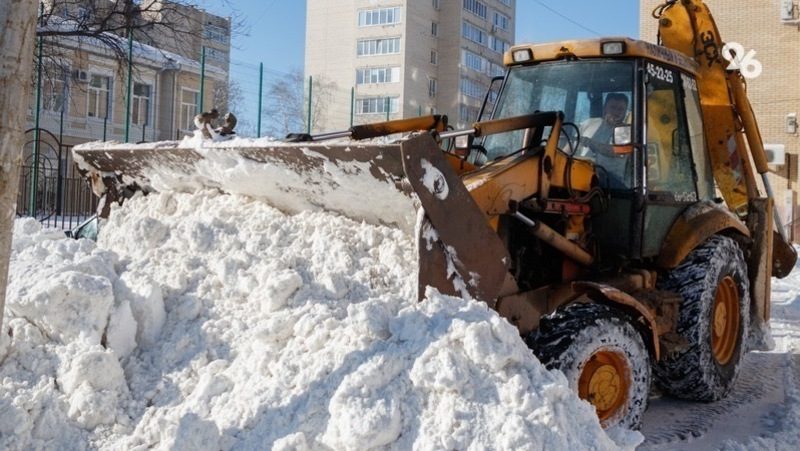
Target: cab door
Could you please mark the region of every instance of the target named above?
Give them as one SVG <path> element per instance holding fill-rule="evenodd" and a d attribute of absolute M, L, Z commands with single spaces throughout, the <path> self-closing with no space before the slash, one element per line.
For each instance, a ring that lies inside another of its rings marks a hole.
<path fill-rule="evenodd" d="M 669 67 L 648 61 L 645 65 L 645 181 L 645 208 L 641 257 L 654 257 L 658 255 L 663 241 L 675 220 L 686 208 L 702 199 L 712 199 L 714 191 L 709 162 L 705 150 L 701 113 L 695 80 L 691 76 Z"/>

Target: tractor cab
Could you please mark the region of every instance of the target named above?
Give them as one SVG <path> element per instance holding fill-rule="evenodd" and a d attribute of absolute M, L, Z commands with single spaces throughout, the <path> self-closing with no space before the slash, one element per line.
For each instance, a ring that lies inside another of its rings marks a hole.
<path fill-rule="evenodd" d="M 695 76 L 695 63 L 675 52 L 643 42 L 628 39 L 569 42 L 515 47 L 507 54 L 506 62 L 509 68 L 501 87 L 491 119 L 495 120 L 539 112 L 558 111 L 564 115 L 558 149 L 572 159 L 593 163 L 596 181 L 607 199 L 593 214 L 595 242 L 602 248 L 598 254 L 624 260 L 657 257 L 666 236 L 675 220 L 688 205 L 715 198 L 713 175 L 705 147 L 701 109 Z M 487 136 L 469 158 L 473 164 L 482 165 L 508 155 L 544 144 L 550 136 L 552 126 L 536 134 L 523 130 Z M 531 142 L 533 135 L 541 142 Z"/>

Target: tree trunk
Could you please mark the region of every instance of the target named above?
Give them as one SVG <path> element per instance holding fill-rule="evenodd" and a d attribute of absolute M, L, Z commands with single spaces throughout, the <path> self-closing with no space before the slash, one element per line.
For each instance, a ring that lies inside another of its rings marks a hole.
<path fill-rule="evenodd" d="M 19 172 L 21 163 L 25 126 L 31 88 L 31 74 L 33 66 L 35 43 L 35 28 L 38 2 L 29 0 L 1 0 L 0 5 L 0 27 L 3 31 L 0 35 L 0 112 L 4 112 L 0 118 L 0 325 L 3 319 L 12 235 L 18 189 Z"/>

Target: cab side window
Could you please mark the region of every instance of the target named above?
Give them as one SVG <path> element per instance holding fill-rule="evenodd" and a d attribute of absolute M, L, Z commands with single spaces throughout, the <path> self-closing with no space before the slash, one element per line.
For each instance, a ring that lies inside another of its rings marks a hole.
<path fill-rule="evenodd" d="M 671 193 L 677 201 L 691 202 L 697 200 L 696 179 L 692 156 L 692 141 L 687 122 L 683 91 L 683 77 L 680 72 L 652 63 L 647 63 L 646 105 L 647 131 L 647 163 L 648 187 L 650 191 Z"/>

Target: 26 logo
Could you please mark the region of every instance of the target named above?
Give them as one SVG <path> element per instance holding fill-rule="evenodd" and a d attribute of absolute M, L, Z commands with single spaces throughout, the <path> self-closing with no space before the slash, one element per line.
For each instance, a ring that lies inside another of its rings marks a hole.
<path fill-rule="evenodd" d="M 763 67 L 761 62 L 755 58 L 756 54 L 755 50 L 746 51 L 743 45 L 735 42 L 724 45 L 722 54 L 730 63 L 727 68 L 729 70 L 740 70 L 743 76 L 749 79 L 756 78 L 763 72 Z"/>

